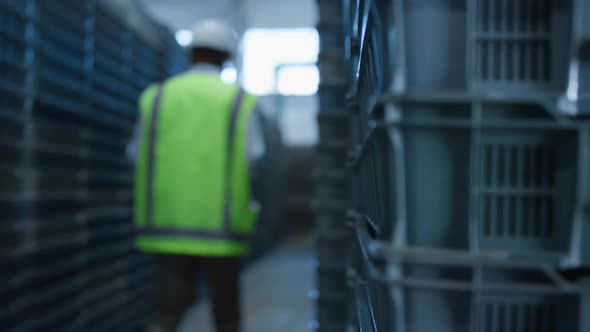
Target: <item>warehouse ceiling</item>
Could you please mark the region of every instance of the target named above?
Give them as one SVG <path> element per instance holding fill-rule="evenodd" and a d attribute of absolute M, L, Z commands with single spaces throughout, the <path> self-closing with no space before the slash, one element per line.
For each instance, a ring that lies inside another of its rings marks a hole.
<path fill-rule="evenodd" d="M 195 21 L 211 17 L 225 20 L 235 25 L 237 29 L 242 30 L 250 28 L 279 28 L 312 27 L 316 25 L 317 17 L 316 0 L 311 0 L 137 0 L 146 7 L 147 12 L 161 22 L 169 26 L 174 30 L 187 29 L 191 27 Z"/>

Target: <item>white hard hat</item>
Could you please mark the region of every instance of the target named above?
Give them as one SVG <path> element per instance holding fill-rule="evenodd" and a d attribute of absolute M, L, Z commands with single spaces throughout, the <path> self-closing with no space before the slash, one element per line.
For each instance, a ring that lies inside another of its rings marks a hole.
<path fill-rule="evenodd" d="M 188 48 L 207 48 L 229 53 L 229 54 L 234 55 L 237 48 L 237 33 L 232 28 L 232 27 L 222 21 L 211 19 L 201 21 L 195 24 L 192 31 L 193 33 L 193 39 Z"/>

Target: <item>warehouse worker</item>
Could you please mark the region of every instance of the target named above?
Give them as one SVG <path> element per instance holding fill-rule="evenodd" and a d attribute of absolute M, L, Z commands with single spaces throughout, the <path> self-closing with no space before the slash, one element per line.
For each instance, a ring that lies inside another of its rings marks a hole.
<path fill-rule="evenodd" d="M 209 20 L 196 24 L 193 30 L 194 37 L 189 47 L 193 67 L 185 73 L 149 87 L 140 97 L 139 106 L 142 123 L 139 130 L 135 193 L 135 220 L 139 229 L 136 244 L 140 250 L 155 254 L 155 288 L 154 309 L 147 331 L 175 331 L 184 311 L 193 300 L 195 271 L 205 272 L 216 325 L 218 332 L 234 332 L 239 330 L 240 320 L 239 302 L 240 298 L 238 274 L 242 256 L 248 251 L 248 240 L 255 227 L 257 215 L 252 192 L 251 178 L 264 152 L 264 145 L 256 115 L 257 97 L 244 92 L 238 84 L 225 84 L 220 78 L 221 68 L 237 50 L 237 34 L 222 22 Z"/>

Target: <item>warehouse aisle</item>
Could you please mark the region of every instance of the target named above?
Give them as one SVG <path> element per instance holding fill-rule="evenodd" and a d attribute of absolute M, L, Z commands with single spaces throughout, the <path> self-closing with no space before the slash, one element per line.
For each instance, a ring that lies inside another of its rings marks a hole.
<path fill-rule="evenodd" d="M 312 317 L 312 302 L 309 298 L 309 293 L 313 285 L 312 253 L 309 247 L 300 243 L 289 243 L 256 263 L 245 271 L 242 280 L 242 285 L 244 292 L 243 307 L 244 323 L 244 332 L 298 332 L 307 331 L 309 322 Z M 179 330 L 181 332 L 189 332 L 193 331 L 208 332 L 213 331 L 208 302 L 204 302 L 190 308 L 184 318 Z"/>

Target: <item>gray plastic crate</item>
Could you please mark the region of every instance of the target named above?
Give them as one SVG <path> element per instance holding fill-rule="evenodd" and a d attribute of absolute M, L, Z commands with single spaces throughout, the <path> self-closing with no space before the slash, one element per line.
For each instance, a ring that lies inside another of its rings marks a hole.
<path fill-rule="evenodd" d="M 589 18 L 589 14 L 586 1 L 581 0 L 574 0 L 574 13 L 572 18 L 573 34 L 572 38 L 573 42 L 568 74 L 568 81 L 567 88 L 560 100 L 560 110 L 566 114 L 587 117 L 590 115 L 590 94 L 589 90 L 590 68 L 590 45 L 588 35 L 590 28 L 588 24 Z"/>
<path fill-rule="evenodd" d="M 588 35 L 590 30 L 588 4 L 583 0 L 574 0 L 574 7 L 572 21 L 572 40 L 573 40 L 569 62 L 567 87 L 559 102 L 560 110 L 566 114 L 586 117 L 590 115 L 590 45 Z"/>
<path fill-rule="evenodd" d="M 471 95 L 475 99 L 480 95 L 527 100 L 535 99 L 540 102 L 548 102 L 557 108 L 559 96 L 565 97 L 561 108 L 568 112 L 584 113 L 585 88 L 578 87 L 584 84 L 584 65 L 579 52 L 572 58 L 571 50 L 581 50 L 575 44 L 571 25 L 573 1 L 546 0 L 542 1 L 524 1 L 480 0 L 463 2 L 451 0 L 428 0 L 412 1 L 398 0 L 366 1 L 345 1 L 346 64 L 349 69 L 350 95 L 358 107 L 366 112 L 372 112 L 382 93 L 387 90 L 397 93 L 429 93 L 433 92 L 449 94 L 461 93 Z M 568 100 L 575 89 L 575 98 Z"/>
<path fill-rule="evenodd" d="M 392 328 L 392 321 L 394 318 L 391 312 L 393 305 L 389 290 L 387 286 L 374 283 L 365 282 L 357 283 L 353 286 L 354 298 L 354 303 L 353 307 L 354 313 L 354 318 L 351 324 L 351 331 L 368 332 L 377 332 L 379 331 L 398 332 Z"/>
<path fill-rule="evenodd" d="M 541 107 L 523 104 L 510 105 L 491 103 L 470 105 L 456 101 L 438 104 L 402 98 L 395 107 L 391 105 L 384 120 L 376 121 L 359 154 L 360 214 L 357 218 L 370 220 L 382 236 L 394 238 L 398 246 L 451 248 L 476 252 L 500 252 L 510 255 L 523 255 L 565 265 L 590 264 L 590 249 L 582 240 L 588 233 L 588 218 L 583 207 L 589 196 L 590 140 L 588 124 L 574 123 L 554 116 Z"/>
<path fill-rule="evenodd" d="M 401 74 L 398 88 L 407 91 L 483 91 L 491 93 L 502 93 L 522 96 L 533 95 L 544 97 L 548 94 L 556 97 L 565 91 L 569 54 L 572 43 L 571 29 L 572 1 L 547 0 L 541 1 L 517 0 L 513 1 L 493 0 L 461 1 L 447 0 L 443 1 L 431 0 L 412 1 L 394 0 L 386 3 L 387 24 L 396 28 L 395 40 L 390 46 L 391 58 L 395 58 L 392 71 Z"/>
<path fill-rule="evenodd" d="M 475 90 L 499 90 L 521 94 L 531 93 L 535 94 L 552 93 L 560 93 L 565 90 L 565 84 L 570 47 L 572 43 L 571 31 L 572 1 L 530 1 L 523 0 L 513 1 L 479 0 L 468 4 L 467 10 L 472 19 L 468 21 L 467 31 L 474 31 L 470 39 L 469 51 L 472 62 L 471 76 L 472 80 L 471 87 Z M 511 89 L 519 88 L 517 92 Z"/>
<path fill-rule="evenodd" d="M 346 15 L 345 20 L 345 30 L 346 34 L 345 45 L 345 63 L 349 80 L 347 97 L 352 103 L 354 107 L 369 114 L 377 103 L 380 96 L 387 87 L 386 84 L 389 80 L 387 49 L 384 45 L 388 45 L 386 37 L 383 13 L 374 1 L 344 1 Z"/>
<path fill-rule="evenodd" d="M 358 306 L 359 311 L 373 310 L 374 321 L 382 326 L 374 331 L 414 332 L 433 331 L 449 332 L 544 331 L 551 332 L 564 331 L 581 332 L 590 329 L 590 288 L 581 283 L 575 284 L 565 279 L 549 265 L 516 260 L 501 256 L 468 253 L 459 251 L 431 250 L 399 250 L 385 242 L 372 240 L 364 223 L 357 223 L 359 244 L 364 255 L 354 279 L 358 292 L 367 292 L 366 288 L 376 287 L 381 290 L 380 294 L 388 294 L 391 303 L 378 302 L 377 298 L 369 296 Z M 391 320 L 385 324 L 384 315 L 387 311 Z"/>

